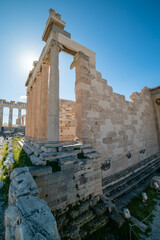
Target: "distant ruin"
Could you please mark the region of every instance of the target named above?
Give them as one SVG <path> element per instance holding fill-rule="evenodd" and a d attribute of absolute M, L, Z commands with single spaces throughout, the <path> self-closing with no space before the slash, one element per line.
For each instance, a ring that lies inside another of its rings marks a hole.
<path fill-rule="evenodd" d="M 0 133 L 3 125 L 3 108 L 5 108 L 5 107 L 9 108 L 8 126 L 9 127 L 13 127 L 13 110 L 14 108 L 18 109 L 18 118 L 16 122 L 16 123 L 18 127 L 25 126 L 25 115 L 22 115 L 22 109 L 26 109 L 26 103 L 22 102 L 18 102 L 12 101 L 9 102 L 3 99 L 0 99 Z"/>

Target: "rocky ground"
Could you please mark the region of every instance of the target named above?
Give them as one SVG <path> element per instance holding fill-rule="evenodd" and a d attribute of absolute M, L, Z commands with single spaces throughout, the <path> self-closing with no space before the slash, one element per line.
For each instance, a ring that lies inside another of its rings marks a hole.
<path fill-rule="evenodd" d="M 3 196 L 0 192 L 0 240 L 4 240 L 5 231 L 4 224 L 4 214 L 5 210 L 4 205 L 4 203 L 5 205 Z"/>
<path fill-rule="evenodd" d="M 4 197 L 2 191 L 0 191 L 0 240 L 3 240 L 5 235 L 4 220 L 4 215 L 5 209 L 4 205 L 5 207 Z M 2 137 L 0 137 L 0 150 L 1 152 L 1 148 L 3 145 L 4 144 L 3 141 Z M 0 162 L 3 156 L 0 155 Z M 0 177 L 1 175 L 1 168 L 0 170 Z"/>

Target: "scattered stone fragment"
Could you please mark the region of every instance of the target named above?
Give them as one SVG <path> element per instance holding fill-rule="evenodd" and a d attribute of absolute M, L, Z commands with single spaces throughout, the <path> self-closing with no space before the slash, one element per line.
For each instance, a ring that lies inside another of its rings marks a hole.
<path fill-rule="evenodd" d="M 160 190 L 160 176 L 155 176 L 151 179 L 150 186 L 150 187 L 156 189 L 156 190 Z M 157 189 L 155 183 L 157 183 L 158 184 Z M 158 188 L 158 186 L 159 186 L 159 187 Z"/>
<path fill-rule="evenodd" d="M 36 184 L 33 179 L 31 175 L 28 171 L 28 170 L 27 166 L 23 171 L 23 168 L 14 169 L 11 175 L 12 184 L 10 184 L 9 191 L 9 202 L 10 204 L 16 201 L 18 197 L 31 194 L 33 195 L 38 194 L 38 190 L 37 189 Z"/>
<path fill-rule="evenodd" d="M 39 166 L 42 165 L 42 166 L 46 165 L 46 161 L 41 160 L 41 159 L 34 154 L 32 154 L 30 158 L 33 165 Z"/>
<path fill-rule="evenodd" d="M 60 240 L 60 237 L 57 228 L 56 220 L 55 219 L 45 201 L 41 200 L 36 195 L 38 191 L 35 183 L 30 173 L 28 167 L 24 168 L 19 168 L 12 171 L 11 178 L 11 182 L 9 190 L 9 205 L 5 213 L 5 227 L 6 231 L 5 240 L 27 240 L 31 239 L 38 240 Z"/>

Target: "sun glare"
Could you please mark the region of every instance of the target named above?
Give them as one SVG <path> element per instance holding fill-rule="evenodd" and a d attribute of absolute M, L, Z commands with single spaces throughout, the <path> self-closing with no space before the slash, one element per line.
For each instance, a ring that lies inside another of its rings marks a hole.
<path fill-rule="evenodd" d="M 29 72 L 33 67 L 33 63 L 36 59 L 36 56 L 34 55 L 37 55 L 31 52 L 26 52 L 22 54 L 21 53 L 20 62 L 20 66 L 22 71 L 25 72 Z"/>

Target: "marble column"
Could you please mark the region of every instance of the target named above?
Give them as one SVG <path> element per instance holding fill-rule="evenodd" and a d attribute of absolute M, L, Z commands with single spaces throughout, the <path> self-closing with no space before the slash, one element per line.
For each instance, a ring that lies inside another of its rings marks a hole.
<path fill-rule="evenodd" d="M 40 119 L 39 121 L 40 107 L 40 100 L 41 84 L 41 74 L 40 70 L 37 74 L 37 90 L 36 97 L 37 95 L 36 104 L 36 121 L 35 132 L 36 140 L 38 140 L 39 130 L 39 125 Z"/>
<path fill-rule="evenodd" d="M 1 133 L 3 122 L 3 107 L 0 107 L 0 131 Z"/>
<path fill-rule="evenodd" d="M 24 115 L 23 114 L 21 119 L 22 123 L 22 126 L 26 125 L 24 124 L 25 120 Z"/>
<path fill-rule="evenodd" d="M 29 114 L 28 119 L 28 136 L 31 140 L 31 135 L 32 121 L 31 117 L 32 113 L 32 86 L 29 91 L 29 106 L 28 110 Z"/>
<path fill-rule="evenodd" d="M 38 108 L 37 99 L 37 77 L 36 77 L 34 85 L 34 100 L 33 98 L 34 106 L 33 120 L 34 122 L 34 131 L 33 136 L 34 142 L 37 138 L 36 134 L 37 132 L 37 106 Z"/>
<path fill-rule="evenodd" d="M 29 112 L 29 92 L 27 88 L 27 98 L 26 111 L 26 124 L 25 131 L 25 135 L 28 139 L 28 126 Z M 23 124 L 23 120 L 22 121 L 22 126 Z M 23 116 L 21 117 L 23 118 Z"/>
<path fill-rule="evenodd" d="M 42 72 L 40 82 L 40 105 L 39 112 L 39 123 L 38 138 L 38 142 L 46 142 L 48 138 L 48 78 L 49 66 L 49 62 L 47 61 L 43 61 L 42 66 Z"/>
<path fill-rule="evenodd" d="M 48 141 L 54 142 L 58 142 L 59 140 L 59 49 L 60 51 L 59 45 L 55 40 L 51 47 L 50 52 L 50 75 L 49 82 L 48 101 Z"/>
<path fill-rule="evenodd" d="M 35 123 L 34 119 L 35 115 L 35 89 L 36 81 L 35 79 L 32 85 L 32 103 L 31 101 L 32 106 L 31 119 L 31 125 L 32 123 L 31 127 L 32 125 L 31 132 L 31 139 L 34 140 L 35 140 L 34 137 L 34 133 Z"/>
<path fill-rule="evenodd" d="M 11 106 L 9 109 L 9 117 L 8 126 L 11 127 L 12 127 L 12 123 L 13 113 L 13 108 Z"/>
<path fill-rule="evenodd" d="M 18 109 L 18 127 L 22 126 L 21 125 L 21 109 Z"/>

